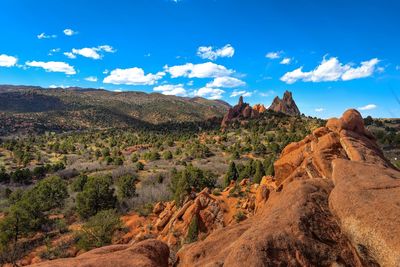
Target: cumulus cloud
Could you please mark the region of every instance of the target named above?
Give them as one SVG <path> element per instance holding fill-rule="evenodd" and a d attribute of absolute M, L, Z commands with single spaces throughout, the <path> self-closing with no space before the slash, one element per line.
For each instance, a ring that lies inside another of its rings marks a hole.
<path fill-rule="evenodd" d="M 281 51 L 277 51 L 275 52 L 268 52 L 265 56 L 266 58 L 273 59 L 279 59 L 281 56 L 283 52 Z"/>
<path fill-rule="evenodd" d="M 112 46 L 106 45 L 102 45 L 100 46 L 89 48 L 83 48 L 79 49 L 73 48 L 71 52 L 65 52 L 64 55 L 72 59 L 77 57 L 76 56 L 76 55 L 80 55 L 84 57 L 91 58 L 97 60 L 97 59 L 101 59 L 103 56 L 102 52 L 111 53 L 117 52 L 116 51 Z"/>
<path fill-rule="evenodd" d="M 10 67 L 15 66 L 18 60 L 16 57 L 10 56 L 3 54 L 1 54 L 0 57 L 0 67 Z"/>
<path fill-rule="evenodd" d="M 229 44 L 228 44 L 223 47 L 215 50 L 214 51 L 214 47 L 210 46 L 202 46 L 198 48 L 197 53 L 198 56 L 204 59 L 215 60 L 220 57 L 233 57 L 233 56 L 235 52 L 234 48 Z"/>
<path fill-rule="evenodd" d="M 24 64 L 31 67 L 37 67 L 42 68 L 48 72 L 61 72 L 70 75 L 76 74 L 76 72 L 73 66 L 69 65 L 68 63 L 62 62 L 51 61 L 47 62 L 37 61 L 28 61 Z"/>
<path fill-rule="evenodd" d="M 281 77 L 281 81 L 292 84 L 299 80 L 306 82 L 336 81 L 341 80 L 345 81 L 349 80 L 362 78 L 370 76 L 373 74 L 379 61 L 376 57 L 368 61 L 361 62 L 361 66 L 353 68 L 351 64 L 343 64 L 339 61 L 337 57 L 332 57 L 328 59 L 324 57 L 320 65 L 313 70 L 308 72 L 303 72 L 303 67 L 293 70 L 295 71 L 288 72 Z"/>
<path fill-rule="evenodd" d="M 233 73 L 233 70 L 230 70 L 223 66 L 210 62 L 198 64 L 187 63 L 183 65 L 179 65 L 170 67 L 166 65 L 164 68 L 165 72 L 169 72 L 172 78 L 182 77 L 197 78 L 212 78 L 217 77 L 228 76 Z"/>
<path fill-rule="evenodd" d="M 213 100 L 220 99 L 222 98 L 222 94 L 226 92 L 220 89 L 207 87 L 203 87 L 198 90 L 194 91 L 194 95 L 197 96 L 202 97 Z"/>
<path fill-rule="evenodd" d="M 287 65 L 291 63 L 291 58 L 285 57 L 287 58 L 283 58 L 280 62 L 280 64 Z"/>
<path fill-rule="evenodd" d="M 79 32 L 77 32 L 71 29 L 64 29 L 63 32 L 66 36 L 70 36 L 75 35 Z"/>
<path fill-rule="evenodd" d="M 322 112 L 326 109 L 322 108 L 317 108 L 316 107 L 315 112 Z"/>
<path fill-rule="evenodd" d="M 208 87 L 216 87 L 231 88 L 238 87 L 246 85 L 246 83 L 239 79 L 231 77 L 227 77 L 226 76 L 222 77 L 218 77 L 216 78 L 211 82 L 206 85 Z"/>
<path fill-rule="evenodd" d="M 363 111 L 375 109 L 377 108 L 377 105 L 373 104 L 369 104 L 361 107 L 358 107 L 359 110 Z"/>
<path fill-rule="evenodd" d="M 90 77 L 86 77 L 85 80 L 88 81 L 93 82 L 97 82 L 98 80 L 98 78 L 94 76 L 88 76 Z"/>
<path fill-rule="evenodd" d="M 230 97 L 238 97 L 236 96 L 250 97 L 252 94 L 252 92 L 247 91 L 243 90 L 239 91 L 234 90 L 231 94 Z"/>
<path fill-rule="evenodd" d="M 172 95 L 187 96 L 187 92 L 184 87 L 183 84 L 178 84 L 174 85 L 170 84 L 164 84 L 166 85 L 161 85 L 153 88 L 153 91 L 158 92 L 160 92 L 165 95 Z"/>
<path fill-rule="evenodd" d="M 105 77 L 103 81 L 105 83 L 117 84 L 136 85 L 154 85 L 158 80 L 162 78 L 165 74 L 164 72 L 159 72 L 155 74 L 150 73 L 145 75 L 143 69 L 136 67 L 132 67 L 134 68 L 122 69 L 117 68 L 111 71 L 109 76 Z"/>
<path fill-rule="evenodd" d="M 46 35 L 44 32 L 38 35 L 37 36 L 38 39 L 48 39 L 55 38 L 58 36 L 56 35 Z"/>

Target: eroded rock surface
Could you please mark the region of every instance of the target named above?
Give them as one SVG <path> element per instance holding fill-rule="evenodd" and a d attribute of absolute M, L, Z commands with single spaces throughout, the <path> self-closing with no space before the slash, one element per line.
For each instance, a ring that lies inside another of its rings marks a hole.
<path fill-rule="evenodd" d="M 133 245 L 116 245 L 108 246 L 92 250 L 74 258 L 69 258 L 43 262 L 31 266 L 40 267 L 96 267 L 100 266 L 105 267 L 129 267 L 133 266 L 138 267 L 168 267 L 169 249 L 165 243 L 157 240 L 149 239 Z"/>
<path fill-rule="evenodd" d="M 342 118 L 329 120 L 326 126 L 317 129 L 302 141 L 288 145 L 283 151 L 280 159 L 275 162 L 275 177 L 269 187 L 261 185 L 256 195 L 256 214 L 245 222 L 215 231 L 204 240 L 183 247 L 178 253 L 178 266 L 244 266 L 287 266 L 400 266 L 400 179 L 400 173 L 384 158 L 373 137 L 365 128 L 360 113 L 355 110 L 349 110 L 344 113 Z"/>

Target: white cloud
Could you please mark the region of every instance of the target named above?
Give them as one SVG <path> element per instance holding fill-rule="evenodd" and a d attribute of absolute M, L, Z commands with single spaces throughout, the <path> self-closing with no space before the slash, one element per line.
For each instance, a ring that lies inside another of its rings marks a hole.
<path fill-rule="evenodd" d="M 285 57 L 287 58 L 283 58 L 280 62 L 280 64 L 287 65 L 291 63 L 291 58 Z"/>
<path fill-rule="evenodd" d="M 372 75 L 375 70 L 375 64 L 376 66 L 379 62 L 378 58 L 374 58 L 368 61 L 361 62 L 361 66 L 360 66 L 356 68 L 349 68 L 342 76 L 342 80 L 346 81 L 349 80 L 362 78 L 367 77 Z"/>
<path fill-rule="evenodd" d="M 207 63 L 197 64 L 187 63 L 183 65 L 180 65 L 169 67 L 166 65 L 163 69 L 170 74 L 172 78 L 180 77 L 199 78 L 208 78 L 215 77 L 228 76 L 233 73 L 233 70 L 230 70 L 223 66 L 215 64 L 211 62 L 205 62 Z"/>
<path fill-rule="evenodd" d="M 355 79 L 362 78 L 370 76 L 374 73 L 376 64 L 380 61 L 376 58 L 370 59 L 372 60 L 362 62 L 360 66 L 355 68 L 348 64 L 343 65 L 336 57 L 332 57 L 328 60 L 324 57 L 320 65 L 313 70 L 308 72 L 303 72 L 303 67 L 293 70 L 295 71 L 288 72 L 281 77 L 281 81 L 291 84 L 299 80 L 306 82 L 336 81 L 341 80 L 345 81 Z"/>
<path fill-rule="evenodd" d="M 54 55 L 53 54 L 53 53 L 57 53 L 60 52 L 61 49 L 59 48 L 53 48 L 55 49 L 51 49 L 48 54 L 50 56 Z"/>
<path fill-rule="evenodd" d="M 1 54 L 0 57 L 0 67 L 10 67 L 15 66 L 18 60 L 16 57 L 10 56 L 3 54 Z"/>
<path fill-rule="evenodd" d="M 93 48 L 87 48 L 77 49 L 73 48 L 72 51 L 73 54 L 80 55 L 84 57 L 95 59 L 100 59 L 101 57 L 99 53 Z"/>
<path fill-rule="evenodd" d="M 47 35 L 44 33 L 42 33 L 36 36 L 38 37 L 36 38 L 41 39 L 46 39 L 55 38 L 58 36 L 56 35 Z"/>
<path fill-rule="evenodd" d="M 33 61 L 29 61 L 25 63 L 27 66 L 34 67 L 39 67 L 44 69 L 48 72 L 63 72 L 63 73 L 71 75 L 76 74 L 76 72 L 73 66 L 71 66 L 67 63 L 63 62 L 49 61 L 50 62 Z"/>
<path fill-rule="evenodd" d="M 107 70 L 106 68 L 103 72 L 103 74 L 108 74 L 109 72 L 108 68 Z"/>
<path fill-rule="evenodd" d="M 90 48 L 83 48 L 79 49 L 73 48 L 71 52 L 66 52 L 63 54 L 70 58 L 75 58 L 76 56 L 74 55 L 80 55 L 84 57 L 91 58 L 97 60 L 97 59 L 101 59 L 103 56 L 101 52 L 113 53 L 117 51 L 112 47 L 108 45 L 103 45 L 99 46 Z"/>
<path fill-rule="evenodd" d="M 53 89 L 57 88 L 61 88 L 66 89 L 64 88 L 68 88 L 71 86 L 57 85 L 51 85 L 48 87 Z"/>
<path fill-rule="evenodd" d="M 228 44 L 223 47 L 215 50 L 214 49 L 212 46 L 202 46 L 198 48 L 197 53 L 198 56 L 204 59 L 215 60 L 219 57 L 233 57 L 235 51 L 233 47 L 229 44 Z"/>
<path fill-rule="evenodd" d="M 90 77 L 86 77 L 85 80 L 88 81 L 93 82 L 97 82 L 98 80 L 98 78 L 94 76 L 88 76 Z"/>
<path fill-rule="evenodd" d="M 230 97 L 238 97 L 236 96 L 250 97 L 252 94 L 252 92 L 247 91 L 243 90 L 239 91 L 234 90 L 231 94 Z"/>
<path fill-rule="evenodd" d="M 69 58 L 71 59 L 75 59 L 76 57 L 76 55 L 71 52 L 64 52 L 63 54 Z"/>
<path fill-rule="evenodd" d="M 215 87 L 232 88 L 236 87 L 245 86 L 246 84 L 246 83 L 239 79 L 231 77 L 227 77 L 225 76 L 223 77 L 218 77 L 216 78 L 211 82 L 206 85 L 208 87 Z"/>
<path fill-rule="evenodd" d="M 216 99 L 220 99 L 222 98 L 222 94 L 226 92 L 222 90 L 214 88 L 207 87 L 203 87 L 198 90 L 194 91 L 194 95 L 214 100 Z"/>
<path fill-rule="evenodd" d="M 103 81 L 105 83 L 117 84 L 138 85 L 154 85 L 158 80 L 162 78 L 165 74 L 164 72 L 159 72 L 155 74 L 148 73 L 150 74 L 145 75 L 143 69 L 136 67 L 133 68 L 123 69 L 118 68 L 112 71 L 109 76 L 105 77 Z"/>
<path fill-rule="evenodd" d="M 273 59 L 278 59 L 280 58 L 282 53 L 284 52 L 281 51 L 278 51 L 274 52 L 270 52 L 265 55 L 266 58 Z"/>
<path fill-rule="evenodd" d="M 170 84 L 164 84 L 166 85 L 161 85 L 153 88 L 154 91 L 156 92 L 160 92 L 165 95 L 172 95 L 187 96 L 187 91 L 184 89 L 183 84 L 178 84 L 174 85 Z"/>
<path fill-rule="evenodd" d="M 65 29 L 64 28 L 63 33 L 68 36 L 77 35 L 75 34 L 79 33 L 71 29 Z"/>
<path fill-rule="evenodd" d="M 357 108 L 362 111 L 376 109 L 377 107 L 377 105 L 373 104 L 370 104 L 360 107 Z"/>
<path fill-rule="evenodd" d="M 316 107 L 315 112 L 322 112 L 326 109 L 322 108 L 317 108 Z"/>

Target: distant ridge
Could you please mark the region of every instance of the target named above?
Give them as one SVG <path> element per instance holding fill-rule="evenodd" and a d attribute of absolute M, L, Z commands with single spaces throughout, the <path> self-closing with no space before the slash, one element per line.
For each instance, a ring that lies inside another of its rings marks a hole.
<path fill-rule="evenodd" d="M 6 135 L 11 133 L 30 132 L 40 132 L 48 130 L 59 131 L 79 130 L 84 129 L 132 127 L 155 125 L 170 123 L 199 122 L 222 117 L 230 107 L 225 101 L 210 100 L 199 97 L 191 98 L 166 95 L 158 93 L 147 93 L 135 91 L 113 92 L 102 89 L 74 87 L 64 88 L 44 88 L 36 86 L 30 86 L 0 85 L 0 125 L 1 123 L 0 135 Z"/>

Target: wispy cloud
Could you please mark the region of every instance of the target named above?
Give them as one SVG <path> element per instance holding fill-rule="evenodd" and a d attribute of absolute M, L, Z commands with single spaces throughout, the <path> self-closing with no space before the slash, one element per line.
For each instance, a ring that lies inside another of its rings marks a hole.
<path fill-rule="evenodd" d="M 326 110 L 323 108 L 317 108 L 316 107 L 315 112 L 322 112 Z"/>
<path fill-rule="evenodd" d="M 265 56 L 266 58 L 273 59 L 279 59 L 283 53 L 283 51 L 277 51 L 273 52 L 268 52 Z"/>
<path fill-rule="evenodd" d="M 230 96 L 231 97 L 243 96 L 244 97 L 250 97 L 252 94 L 253 93 L 245 90 L 237 91 L 236 90 L 232 92 Z"/>
<path fill-rule="evenodd" d="M 220 57 L 233 57 L 235 50 L 230 44 L 228 44 L 223 47 L 218 49 L 214 49 L 214 47 L 210 46 L 202 46 L 198 48 L 197 53 L 198 56 L 204 59 L 215 60 Z"/>
<path fill-rule="evenodd" d="M 99 46 L 90 48 L 81 48 L 79 49 L 73 48 L 71 52 L 64 52 L 64 55 L 71 59 L 76 58 L 76 54 L 84 57 L 93 59 L 97 60 L 102 58 L 104 52 L 109 53 L 113 53 L 117 51 L 111 46 L 109 45 L 103 45 Z"/>
<path fill-rule="evenodd" d="M 280 64 L 285 65 L 287 65 L 291 63 L 292 59 L 287 57 L 285 58 L 283 58 L 280 62 Z"/>
<path fill-rule="evenodd" d="M 98 80 L 98 78 L 94 76 L 88 76 L 90 77 L 86 77 L 85 80 L 88 81 L 93 82 L 97 82 Z"/>
<path fill-rule="evenodd" d="M 363 111 L 376 109 L 377 107 L 377 105 L 373 104 L 369 104 L 361 107 L 358 107 L 359 110 Z"/>
<path fill-rule="evenodd" d="M 324 57 L 320 65 L 313 70 L 308 72 L 303 72 L 303 66 L 293 71 L 287 73 L 281 77 L 281 81 L 292 84 L 299 80 L 306 82 L 338 81 L 339 80 L 346 81 L 356 79 L 363 78 L 371 76 L 374 72 L 379 61 L 376 57 L 368 61 L 361 62 L 361 65 L 358 67 L 354 67 L 350 64 L 343 64 L 339 61 L 337 57 L 332 57 L 328 59 Z"/>
<path fill-rule="evenodd" d="M 57 38 L 57 35 L 53 34 L 54 35 L 48 35 L 43 32 L 43 33 L 38 34 L 37 37 L 39 39 L 48 39 Z"/>
<path fill-rule="evenodd" d="M 68 63 L 62 62 L 51 61 L 47 62 L 37 61 L 27 61 L 24 65 L 31 67 L 37 67 L 42 68 L 48 72 L 61 72 L 70 75 L 76 74 L 76 72 L 73 66 L 69 65 Z"/>

